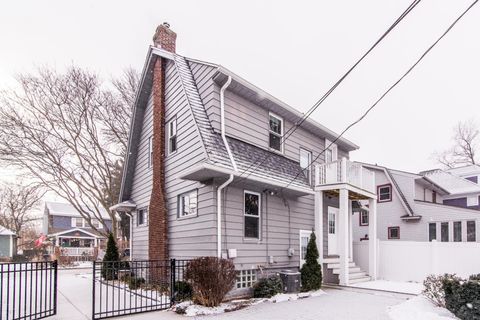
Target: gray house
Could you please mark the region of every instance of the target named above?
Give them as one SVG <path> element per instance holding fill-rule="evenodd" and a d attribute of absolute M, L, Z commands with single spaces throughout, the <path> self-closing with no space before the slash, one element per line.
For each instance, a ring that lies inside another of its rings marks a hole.
<path fill-rule="evenodd" d="M 148 51 L 134 110 L 119 204 L 110 209 L 132 215 L 132 258 L 139 259 L 189 258 L 203 256 L 217 256 L 232 259 L 238 271 L 237 288 L 250 288 L 257 278 L 276 270 L 298 268 L 302 265 L 311 231 L 315 231 L 326 282 L 346 284 L 375 278 L 376 262 L 368 270 L 361 271 L 352 260 L 352 212 L 358 200 L 365 200 L 370 203 L 370 214 L 374 216 L 376 201 L 374 173 L 361 165 L 348 160 L 350 152 L 359 147 L 343 137 L 332 143 L 338 135 L 312 119 L 306 119 L 299 128 L 294 125 L 304 117 L 301 113 L 220 65 L 181 56 L 175 52 L 176 34 L 165 24 L 157 28 L 154 38 L 154 45 Z M 377 256 L 373 240 L 368 256 L 373 261 Z M 369 227 L 376 234 L 374 222 Z"/>
<path fill-rule="evenodd" d="M 2 226 L 0 226 L 0 257 L 5 257 L 10 258 L 14 256 L 12 255 L 15 255 L 17 251 L 17 235 L 12 231 Z"/>
<path fill-rule="evenodd" d="M 361 164 L 375 173 L 375 179 L 377 186 L 377 237 L 381 240 L 404 241 L 430 241 L 435 240 L 445 242 L 480 242 L 479 228 L 480 218 L 479 204 L 480 186 L 470 177 L 476 177 L 480 172 L 477 166 L 471 166 L 447 170 L 436 169 L 418 173 L 413 173 L 391 169 L 377 165 Z M 368 208 L 364 202 L 354 213 L 354 220 L 353 237 L 355 242 L 363 241 L 369 238 L 369 217 Z M 467 171 L 466 175 L 459 174 Z"/>

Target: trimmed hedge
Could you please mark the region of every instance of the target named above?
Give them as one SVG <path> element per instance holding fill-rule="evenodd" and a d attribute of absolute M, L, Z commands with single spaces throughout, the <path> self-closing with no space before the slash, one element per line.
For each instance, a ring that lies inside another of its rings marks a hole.
<path fill-rule="evenodd" d="M 278 275 L 274 275 L 258 280 L 254 287 L 254 298 L 269 298 L 279 293 L 283 293 L 283 285 L 282 281 Z"/>
<path fill-rule="evenodd" d="M 480 281 L 476 280 L 470 280 L 464 281 L 456 279 L 447 279 L 443 281 L 443 287 L 445 294 L 445 302 L 446 308 L 452 312 L 456 316 L 461 319 L 469 320 L 474 319 L 480 319 Z"/>

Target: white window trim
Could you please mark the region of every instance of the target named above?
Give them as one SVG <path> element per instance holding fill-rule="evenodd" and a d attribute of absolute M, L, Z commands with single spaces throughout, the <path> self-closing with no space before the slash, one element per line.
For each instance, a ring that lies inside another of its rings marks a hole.
<path fill-rule="evenodd" d="M 261 215 L 262 201 L 261 194 L 257 192 L 246 190 L 244 190 L 243 203 L 243 239 L 249 241 L 260 241 L 262 237 L 262 223 L 261 219 L 262 213 Z M 257 195 L 259 200 L 258 205 L 258 217 L 253 215 L 246 214 L 245 211 L 245 196 L 247 193 L 250 194 Z M 258 218 L 258 238 L 250 237 L 246 237 L 245 234 L 245 217 L 251 217 Z"/>
<path fill-rule="evenodd" d="M 196 217 L 198 216 L 198 189 L 195 189 L 179 194 L 177 198 L 177 219 L 182 220 L 182 219 L 186 219 Z M 185 195 L 188 195 L 195 192 L 196 198 L 196 206 L 195 213 L 191 214 L 183 215 L 181 215 L 181 197 Z"/>
<path fill-rule="evenodd" d="M 337 144 L 333 143 L 329 148 L 328 146 L 333 142 L 328 139 L 325 139 L 325 148 L 326 150 L 330 150 L 332 153 L 332 162 L 337 161 L 338 159 L 338 148 Z M 325 163 L 327 162 L 326 155 L 325 153 L 325 157 L 324 161 Z"/>
<path fill-rule="evenodd" d="M 148 146 L 148 168 L 152 168 L 153 166 L 153 136 L 151 136 L 149 137 Z"/>
<path fill-rule="evenodd" d="M 369 226 L 369 212 L 367 211 L 359 211 L 359 226 Z M 362 215 L 365 214 L 367 215 L 367 222 L 365 223 L 363 223 L 362 219 Z"/>
<path fill-rule="evenodd" d="M 300 266 L 301 268 L 304 262 L 303 263 L 301 262 L 306 260 L 302 259 L 302 237 L 308 237 L 309 241 L 312 231 L 306 230 L 300 230 L 299 233 L 299 258 Z M 308 241 L 307 243 L 307 248 L 308 246 Z"/>
<path fill-rule="evenodd" d="M 268 146 L 270 150 L 278 153 L 283 154 L 284 152 L 284 143 L 283 139 L 284 133 L 284 119 L 276 114 L 272 112 L 269 112 L 268 125 L 268 131 L 270 136 L 270 132 L 271 133 L 275 135 L 280 137 L 280 150 L 275 149 L 270 147 L 270 139 L 268 135 Z M 276 118 L 281 121 L 281 135 L 279 136 L 278 133 L 271 131 L 270 126 L 270 117 L 272 117 Z"/>
<path fill-rule="evenodd" d="M 391 184 L 384 184 L 386 185 L 381 185 L 377 186 L 377 198 L 378 196 L 377 202 L 381 203 L 384 202 L 389 202 L 393 200 L 392 198 L 392 194 L 393 188 Z M 380 198 L 381 194 L 380 190 L 383 188 L 388 188 L 389 190 L 389 198 L 387 199 L 382 199 Z"/>
<path fill-rule="evenodd" d="M 167 155 L 171 155 L 175 154 L 178 150 L 178 132 L 177 119 L 175 115 L 174 117 L 169 120 L 166 125 L 167 133 Z M 176 147 L 175 151 L 171 151 L 171 138 L 174 137 L 175 137 L 176 141 Z M 174 122 L 175 134 L 171 136 L 170 133 L 170 125 Z"/>
<path fill-rule="evenodd" d="M 148 207 L 144 207 L 136 210 L 136 224 L 138 227 L 142 227 L 147 225 L 148 223 Z M 140 210 L 144 210 L 143 219 L 144 220 L 142 224 L 139 223 L 138 216 Z"/>
<path fill-rule="evenodd" d="M 312 161 L 313 155 L 312 151 L 306 148 L 302 147 L 300 147 L 299 150 L 299 157 L 300 163 L 301 165 L 302 151 L 307 153 L 309 155 L 308 166 L 306 170 L 308 172 L 307 179 L 308 183 L 311 184 L 312 178 Z M 305 172 L 302 167 L 303 172 Z"/>

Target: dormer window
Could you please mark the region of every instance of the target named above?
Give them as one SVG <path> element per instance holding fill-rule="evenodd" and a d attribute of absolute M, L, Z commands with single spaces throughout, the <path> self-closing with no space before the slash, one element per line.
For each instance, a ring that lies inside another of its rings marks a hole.
<path fill-rule="evenodd" d="M 283 145 L 282 141 L 283 135 L 283 119 L 280 117 L 270 112 L 269 117 L 269 147 L 274 150 L 281 152 L 283 152 Z"/>
<path fill-rule="evenodd" d="M 176 118 L 171 119 L 167 124 L 167 130 L 168 154 L 176 153 L 177 149 L 177 125 Z"/>

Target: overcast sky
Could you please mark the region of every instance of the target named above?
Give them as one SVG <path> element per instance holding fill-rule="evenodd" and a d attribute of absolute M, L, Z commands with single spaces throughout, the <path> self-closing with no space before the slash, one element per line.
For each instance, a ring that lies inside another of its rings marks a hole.
<path fill-rule="evenodd" d="M 30 72 L 38 65 L 47 65 L 62 69 L 73 63 L 97 72 L 107 79 L 129 66 L 141 70 L 156 26 L 166 20 L 177 34 L 177 53 L 221 64 L 256 85 L 301 111 L 306 111 L 373 43 L 411 2 L 403 0 L 333 1 L 172 1 L 42 1 L 27 1 L 3 1 L 0 5 L 0 87 L 15 86 L 14 75 L 20 72 Z M 345 136 L 361 147 L 350 155 L 355 160 L 376 163 L 403 170 L 418 171 L 438 166 L 432 158 L 432 153 L 446 148 L 451 144 L 452 128 L 458 121 L 480 117 L 479 108 L 480 44 L 478 40 L 480 27 L 480 5 L 472 10 L 432 52 L 369 116 Z M 424 0 L 381 45 L 314 113 L 313 118 L 339 133 L 374 102 L 423 52 L 472 1 Z"/>

